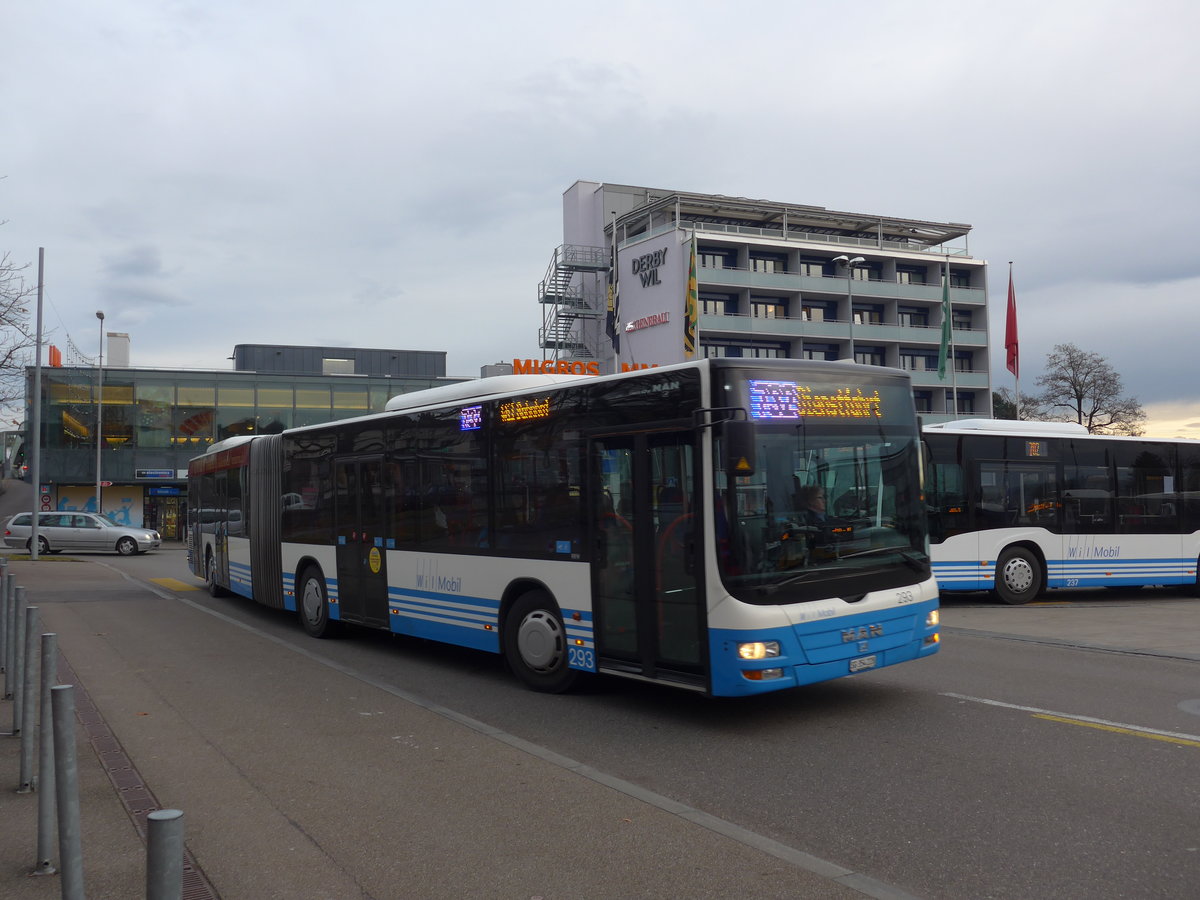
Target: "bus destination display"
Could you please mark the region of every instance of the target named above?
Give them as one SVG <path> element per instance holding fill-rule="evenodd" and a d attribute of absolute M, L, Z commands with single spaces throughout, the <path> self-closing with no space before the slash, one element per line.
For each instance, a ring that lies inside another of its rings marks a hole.
<path fill-rule="evenodd" d="M 881 399 L 877 390 L 867 395 L 859 388 L 835 388 L 833 393 L 815 393 L 811 387 L 794 382 L 778 381 L 748 380 L 750 418 L 768 420 L 808 418 L 878 418 L 882 416 Z"/>
<path fill-rule="evenodd" d="M 466 407 L 460 410 L 460 430 L 465 431 L 479 430 L 482 426 L 482 405 L 475 405 L 477 406 Z"/>

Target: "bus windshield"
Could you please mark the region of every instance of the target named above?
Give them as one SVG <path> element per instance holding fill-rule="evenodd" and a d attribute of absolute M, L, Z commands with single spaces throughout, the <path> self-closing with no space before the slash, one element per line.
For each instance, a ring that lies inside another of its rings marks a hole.
<path fill-rule="evenodd" d="M 745 477 L 716 470 L 717 534 L 722 579 L 732 594 L 750 603 L 782 603 L 844 594 L 837 582 L 850 576 L 857 578 L 855 594 L 897 585 L 930 574 L 921 501 L 918 436 L 912 424 L 911 401 L 903 385 L 872 386 L 869 392 L 840 380 L 836 385 L 801 385 L 799 403 L 781 408 L 770 398 L 763 402 L 761 382 L 747 382 L 750 416 L 756 426 L 754 473 Z M 764 390 L 779 392 L 773 381 Z"/>

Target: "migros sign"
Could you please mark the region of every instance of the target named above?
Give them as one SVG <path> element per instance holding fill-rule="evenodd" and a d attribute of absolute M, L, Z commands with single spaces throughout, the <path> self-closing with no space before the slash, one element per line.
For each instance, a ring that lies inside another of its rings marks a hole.
<path fill-rule="evenodd" d="M 564 374 L 597 376 L 601 374 L 599 361 L 584 361 L 513 359 L 513 374 Z M 658 367 L 658 363 L 644 364 L 633 364 L 621 363 L 621 371 L 626 372 Z"/>
<path fill-rule="evenodd" d="M 562 374 L 585 375 L 601 375 L 599 361 L 582 361 L 518 359 L 513 359 L 513 374 Z"/>

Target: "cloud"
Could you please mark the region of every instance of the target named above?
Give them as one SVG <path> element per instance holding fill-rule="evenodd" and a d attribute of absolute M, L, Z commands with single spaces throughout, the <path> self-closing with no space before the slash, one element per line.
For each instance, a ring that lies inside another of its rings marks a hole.
<path fill-rule="evenodd" d="M 117 254 L 108 257 L 105 262 L 105 273 L 114 278 L 164 278 L 161 255 L 157 247 L 145 245 L 128 248 Z"/>
<path fill-rule="evenodd" d="M 600 7 L 522 0 L 500 7 L 476 2 L 424 6 L 355 0 L 334 7 L 269 0 L 246 5 L 62 0 L 53 4 L 19 4 L 7 13 L 5 165 L 0 182 L 0 244 L 22 262 L 47 249 L 47 276 L 65 329 L 91 335 L 98 306 L 131 335 L 134 364 L 223 367 L 234 343 L 318 343 L 446 350 L 452 374 L 471 374 L 496 359 L 539 355 L 537 284 L 562 236 L 561 195 L 577 178 L 769 199 L 884 215 L 973 223 L 969 252 L 991 261 L 991 342 L 1001 345 L 1008 259 L 1015 260 L 1025 389 L 1056 342 L 1070 341 L 1107 358 L 1143 404 L 1188 400 L 1196 391 L 1180 368 L 1193 357 L 1200 261 L 1191 246 L 1200 216 L 1191 198 L 1200 192 L 1200 120 L 1190 114 L 1200 66 L 1191 44 L 1200 24 L 1200 6 L 1177 0 L 978 4 L 918 0 L 902 5 L 864 0 L 853 24 L 818 4 L 745 0 L 734 15 L 718 0 L 615 1 Z M 1012 385 L 999 349 L 992 359 L 994 385 Z"/>

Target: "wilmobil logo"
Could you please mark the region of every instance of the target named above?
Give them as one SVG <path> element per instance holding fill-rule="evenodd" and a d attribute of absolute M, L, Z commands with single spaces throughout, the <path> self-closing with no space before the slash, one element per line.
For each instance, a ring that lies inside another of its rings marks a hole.
<path fill-rule="evenodd" d="M 415 577 L 415 588 L 435 592 L 462 593 L 462 577 L 441 575 L 436 564 L 425 563 L 424 565 L 419 564 Z"/>
<path fill-rule="evenodd" d="M 600 363 L 595 361 L 538 360 L 528 359 L 523 360 L 513 359 L 513 374 L 559 374 L 588 375 L 595 376 L 600 375 Z"/>

